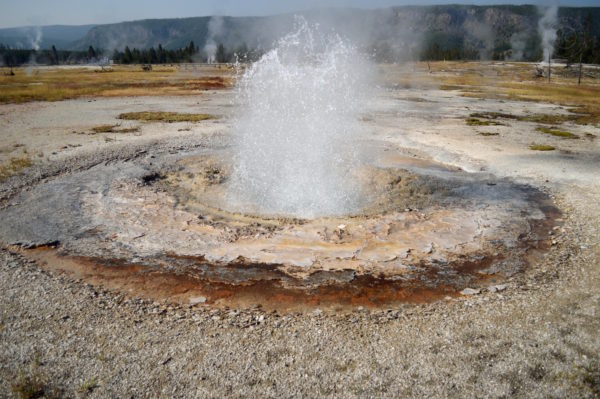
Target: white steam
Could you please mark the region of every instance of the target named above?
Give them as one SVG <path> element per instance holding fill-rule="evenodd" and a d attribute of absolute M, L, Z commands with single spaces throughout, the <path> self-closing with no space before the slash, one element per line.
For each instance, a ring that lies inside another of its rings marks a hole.
<path fill-rule="evenodd" d="M 43 36 L 42 29 L 39 27 L 34 27 L 36 28 L 32 28 L 32 33 L 30 37 L 31 49 L 32 49 L 36 51 L 40 50 L 40 48 L 42 41 Z"/>
<path fill-rule="evenodd" d="M 510 60 L 517 61 L 521 61 L 524 59 L 528 36 L 528 32 L 517 32 L 512 35 L 510 40 L 511 44 L 511 51 Z"/>
<path fill-rule="evenodd" d="M 208 35 L 205 46 L 204 45 L 204 50 L 207 55 L 207 62 L 211 64 L 216 62 L 216 56 L 217 48 L 216 37 L 222 34 L 224 22 L 222 17 L 218 16 L 214 16 L 209 20 L 208 27 Z"/>
<path fill-rule="evenodd" d="M 239 93 L 243 111 L 235 122 L 237 151 L 230 186 L 231 205 L 242 210 L 303 217 L 344 214 L 356 209 L 360 188 L 351 175 L 357 163 L 357 148 L 354 143 L 359 127 L 358 117 L 364 104 L 368 103 L 365 90 L 368 67 L 354 47 L 334 33 L 325 34 L 302 18 L 296 18 L 296 31 L 279 40 L 277 45 L 244 73 L 239 84 Z"/>
<path fill-rule="evenodd" d="M 555 4 L 540 10 L 543 14 L 539 21 L 538 30 L 542 40 L 543 56 L 543 61 L 547 61 L 552 55 L 554 51 L 554 47 L 557 37 L 558 4 Z"/>

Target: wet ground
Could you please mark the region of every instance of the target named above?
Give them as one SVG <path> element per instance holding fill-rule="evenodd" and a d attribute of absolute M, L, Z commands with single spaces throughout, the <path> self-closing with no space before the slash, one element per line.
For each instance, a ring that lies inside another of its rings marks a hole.
<path fill-rule="evenodd" d="M 50 269 L 71 273 L 93 283 L 151 298 L 229 307 L 259 306 L 286 311 L 317 307 L 387 306 L 401 302 L 425 302 L 458 295 L 463 288 L 496 284 L 528 267 L 529 262 L 552 245 L 548 232 L 557 227 L 560 213 L 548 196 L 533 187 L 483 173 L 469 173 L 452 166 L 391 150 L 375 141 L 359 143 L 368 149 L 363 165 L 354 173 L 363 188 L 361 208 L 351 214 L 305 219 L 253 211 L 252 205 L 229 201 L 228 179 L 231 168 L 231 147 L 226 137 L 216 136 L 195 145 L 166 149 L 146 147 L 124 157 L 117 155 L 77 171 L 60 174 L 15 195 L 1 211 L 0 237 L 4 243 L 23 250 L 24 255 L 43 262 Z"/>

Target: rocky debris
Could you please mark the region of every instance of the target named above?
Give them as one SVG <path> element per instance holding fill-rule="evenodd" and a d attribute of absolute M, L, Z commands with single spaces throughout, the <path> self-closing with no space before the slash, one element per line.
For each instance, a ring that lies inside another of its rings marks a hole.
<path fill-rule="evenodd" d="M 207 299 L 206 297 L 202 296 L 198 297 L 193 297 L 189 299 L 189 304 L 193 306 L 206 303 Z"/>
<path fill-rule="evenodd" d="M 506 284 L 497 284 L 499 285 L 495 285 L 488 287 L 488 291 L 492 293 L 501 292 L 505 290 L 506 290 L 507 286 Z"/>
<path fill-rule="evenodd" d="M 481 293 L 481 289 L 470 288 L 466 288 L 462 290 L 459 293 L 466 296 L 477 295 Z"/>

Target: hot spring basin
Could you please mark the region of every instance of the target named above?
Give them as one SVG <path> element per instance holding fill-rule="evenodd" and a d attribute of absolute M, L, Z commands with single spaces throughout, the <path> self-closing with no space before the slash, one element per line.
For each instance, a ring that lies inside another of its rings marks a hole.
<path fill-rule="evenodd" d="M 116 160 L 49 180 L 17 195 L 0 213 L 0 239 L 47 266 L 113 289 L 158 299 L 168 298 L 184 302 L 192 301 L 221 306 L 242 306 L 261 305 L 266 308 L 289 309 L 307 306 L 339 306 L 348 305 L 385 306 L 404 301 L 428 301 L 457 294 L 462 288 L 495 283 L 523 270 L 531 259 L 549 246 L 548 234 L 559 214 L 547 196 L 534 188 L 485 175 L 471 174 L 449 167 L 413 158 L 380 154 L 355 173 L 364 188 L 364 203 L 354 213 L 305 219 L 268 213 L 259 207 L 229 200 L 227 186 L 231 158 L 227 149 L 145 155 L 133 160 Z"/>

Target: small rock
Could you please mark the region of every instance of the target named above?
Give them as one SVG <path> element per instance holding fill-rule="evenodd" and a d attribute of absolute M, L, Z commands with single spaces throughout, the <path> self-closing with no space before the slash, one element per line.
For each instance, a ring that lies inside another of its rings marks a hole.
<path fill-rule="evenodd" d="M 480 294 L 481 290 L 479 289 L 470 288 L 466 288 L 459 292 L 463 295 L 476 295 Z"/>
<path fill-rule="evenodd" d="M 200 297 L 191 297 L 189 301 L 190 305 L 196 305 L 206 303 L 207 299 L 207 298 L 202 296 Z"/>
<path fill-rule="evenodd" d="M 498 284 L 500 285 L 490 286 L 488 289 L 489 292 L 501 292 L 505 290 L 506 290 L 507 286 L 506 284 Z"/>
<path fill-rule="evenodd" d="M 433 251 L 433 243 L 430 244 L 424 247 L 423 251 L 427 254 L 431 254 Z"/>

